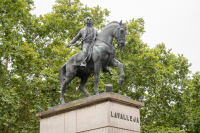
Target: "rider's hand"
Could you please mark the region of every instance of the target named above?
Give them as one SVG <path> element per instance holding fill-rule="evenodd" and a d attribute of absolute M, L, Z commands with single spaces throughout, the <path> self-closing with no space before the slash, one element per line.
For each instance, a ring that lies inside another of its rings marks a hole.
<path fill-rule="evenodd" d="M 72 43 L 71 45 L 70 43 L 66 45 L 66 49 L 67 48 L 71 47 Z"/>

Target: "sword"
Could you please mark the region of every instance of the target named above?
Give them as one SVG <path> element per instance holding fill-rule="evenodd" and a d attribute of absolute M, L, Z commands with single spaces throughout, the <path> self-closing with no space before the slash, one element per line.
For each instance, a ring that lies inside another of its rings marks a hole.
<path fill-rule="evenodd" d="M 93 32 L 81 41 L 82 42 L 88 38 L 89 36 L 93 34 Z M 72 44 L 68 46 L 68 45 L 65 47 L 71 47 L 71 46 L 76 44 L 80 42 L 75 42 L 77 43 Z"/>
<path fill-rule="evenodd" d="M 92 33 L 82 40 L 82 41 L 86 40 L 89 36 L 93 34 L 93 31 Z"/>

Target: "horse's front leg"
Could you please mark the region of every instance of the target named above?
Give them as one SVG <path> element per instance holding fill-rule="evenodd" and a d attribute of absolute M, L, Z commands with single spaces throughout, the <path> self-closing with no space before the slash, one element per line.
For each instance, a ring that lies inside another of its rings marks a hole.
<path fill-rule="evenodd" d="M 98 61 L 94 63 L 94 72 L 95 76 L 94 83 L 95 81 L 94 86 L 94 95 L 98 95 L 99 94 L 98 91 L 98 86 L 100 74 L 101 69 L 102 65 L 100 60 L 98 60 Z"/>
<path fill-rule="evenodd" d="M 109 65 L 114 67 L 118 67 L 120 72 L 120 78 L 118 80 L 118 84 L 121 85 L 123 84 L 124 78 L 125 76 L 123 68 L 123 64 L 114 58 L 113 58 L 110 63 Z"/>

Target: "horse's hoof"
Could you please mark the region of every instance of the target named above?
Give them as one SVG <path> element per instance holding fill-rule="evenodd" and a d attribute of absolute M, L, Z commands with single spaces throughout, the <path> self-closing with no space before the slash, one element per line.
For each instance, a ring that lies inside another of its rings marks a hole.
<path fill-rule="evenodd" d="M 88 92 L 86 95 L 86 97 L 90 97 L 91 96 Z"/>
<path fill-rule="evenodd" d="M 99 92 L 94 92 L 94 95 L 99 95 Z"/>
<path fill-rule="evenodd" d="M 117 81 L 120 86 L 122 85 L 124 80 L 119 79 L 118 81 Z"/>
<path fill-rule="evenodd" d="M 65 101 L 64 100 L 60 100 L 61 105 L 62 104 L 65 104 Z"/>

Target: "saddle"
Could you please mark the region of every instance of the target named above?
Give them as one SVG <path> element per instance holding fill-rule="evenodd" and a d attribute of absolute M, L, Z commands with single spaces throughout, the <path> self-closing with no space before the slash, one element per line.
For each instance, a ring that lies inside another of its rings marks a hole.
<path fill-rule="evenodd" d="M 109 60 L 108 61 L 103 67 L 106 67 L 111 60 L 111 59 L 115 57 L 115 48 L 113 47 L 109 47 L 111 46 L 107 45 L 106 49 L 110 56 Z M 82 51 L 81 51 L 73 56 L 75 56 L 75 57 L 73 65 L 76 66 L 80 66 L 82 61 Z M 86 63 L 88 63 L 91 58 L 93 50 L 94 44 L 96 45 L 95 42 L 97 40 L 93 41 L 94 42 L 90 44 L 92 45 L 89 47 L 88 53 L 86 59 Z"/>
<path fill-rule="evenodd" d="M 78 52 L 80 53 L 75 54 L 75 59 L 73 65 L 76 66 L 80 66 L 82 61 L 82 51 Z M 94 40 L 92 44 L 91 42 L 91 46 L 89 48 L 86 58 L 86 63 L 88 63 L 88 62 L 91 58 L 92 53 L 94 44 Z"/>

